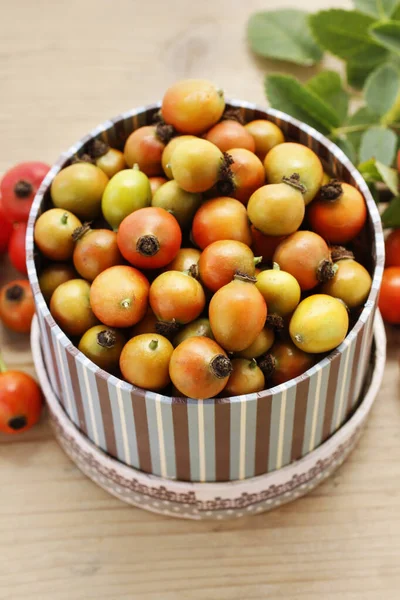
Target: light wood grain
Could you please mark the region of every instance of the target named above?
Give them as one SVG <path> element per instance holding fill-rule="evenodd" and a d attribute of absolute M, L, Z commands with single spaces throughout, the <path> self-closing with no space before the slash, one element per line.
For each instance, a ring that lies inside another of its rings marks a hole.
<path fill-rule="evenodd" d="M 337 474 L 307 497 L 272 513 L 226 523 L 193 523 L 164 518 L 125 506 L 88 481 L 59 449 L 44 418 L 40 425 L 21 438 L 0 438 L 0 598 L 10 600 L 215 600 L 377 600 L 398 600 L 400 593 L 400 418 L 398 353 L 400 331 L 389 330 L 389 356 L 383 386 L 366 432 L 354 453 Z M 251 57 L 245 43 L 245 22 L 252 11 L 291 4 L 277 0 L 169 0 L 163 3 L 158 0 L 71 0 L 62 3 L 51 0 L 1 2 L 0 39 L 0 140 L 0 172 L 22 159 L 39 159 L 51 162 L 67 147 L 101 121 L 124 110 L 160 98 L 165 87 L 179 77 L 206 76 L 225 88 L 228 95 L 264 104 L 263 79 L 264 72 L 283 68 Z M 10 365 L 34 373 L 27 339 L 0 331 L 0 345 Z M 351 5 L 333 0 L 307 0 L 308 10 Z M 0 282 L 13 275 L 5 263 L 0 263 Z M 290 69 L 304 79 L 314 70 Z"/>

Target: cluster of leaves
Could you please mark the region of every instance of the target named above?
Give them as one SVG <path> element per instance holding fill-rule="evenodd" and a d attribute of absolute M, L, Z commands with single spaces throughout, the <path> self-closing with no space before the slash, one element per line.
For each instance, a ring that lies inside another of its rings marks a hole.
<path fill-rule="evenodd" d="M 374 195 L 378 199 L 377 187 L 383 183 L 397 196 L 399 186 L 398 173 L 393 167 L 400 142 L 400 0 L 354 0 L 355 10 L 330 9 L 311 14 L 293 9 L 257 13 L 251 16 L 248 25 L 248 40 L 253 51 L 262 56 L 306 66 L 314 65 L 322 59 L 323 52 L 327 51 L 345 61 L 347 82 L 343 82 L 337 72 L 329 70 L 322 71 L 303 84 L 289 74 L 271 74 L 266 77 L 265 88 L 270 105 L 307 123 L 323 133 L 339 145 L 364 176 Z M 382 217 L 384 225 L 400 227 L 400 196 L 395 198 Z M 353 92 L 362 89 L 363 105 L 353 113 L 349 113 L 349 101 Z"/>

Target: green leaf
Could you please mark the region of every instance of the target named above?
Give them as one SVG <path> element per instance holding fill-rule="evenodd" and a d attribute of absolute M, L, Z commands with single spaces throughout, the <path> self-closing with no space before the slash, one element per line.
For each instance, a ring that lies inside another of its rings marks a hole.
<path fill-rule="evenodd" d="M 394 160 L 397 144 L 397 136 L 392 130 L 382 127 L 372 127 L 363 134 L 361 139 L 360 152 L 360 161 L 361 163 L 373 158 L 379 161 L 385 165 L 390 166 Z"/>
<path fill-rule="evenodd" d="M 363 13 L 371 16 L 375 18 L 383 19 L 391 16 L 393 12 L 396 7 L 398 0 L 354 0 L 354 4 L 356 9 Z"/>
<path fill-rule="evenodd" d="M 344 136 L 333 136 L 331 139 L 346 155 L 352 163 L 356 164 L 357 156 L 356 151 L 352 143 Z"/>
<path fill-rule="evenodd" d="M 391 16 L 391 19 L 395 21 L 400 21 L 400 3 L 399 3 Z"/>
<path fill-rule="evenodd" d="M 307 82 L 306 87 L 313 92 L 334 110 L 342 122 L 347 117 L 349 101 L 349 95 L 343 88 L 341 78 L 337 72 L 327 70 L 319 73 Z"/>
<path fill-rule="evenodd" d="M 364 90 L 364 97 L 367 105 L 370 110 L 380 116 L 387 114 L 394 105 L 400 90 L 400 73 L 393 65 L 385 64 L 372 72 L 366 82 Z"/>
<path fill-rule="evenodd" d="M 378 161 L 376 161 L 376 167 L 383 181 L 395 196 L 399 191 L 399 174 L 397 170 L 389 167 Z"/>
<path fill-rule="evenodd" d="M 323 53 L 313 38 L 308 25 L 308 13 L 300 10 L 283 9 L 274 11 L 254 13 L 249 19 L 247 29 L 247 34 L 251 49 L 257 54 L 269 58 L 288 61 L 301 65 L 310 66 L 321 60 Z"/>
<path fill-rule="evenodd" d="M 379 125 L 379 117 L 373 113 L 366 107 L 362 107 L 351 116 L 349 118 L 344 125 L 344 129 L 347 130 L 346 135 L 347 139 L 351 142 L 357 153 L 358 152 L 363 134 L 367 129 L 374 125 Z M 357 129 L 352 131 L 350 128 Z"/>
<path fill-rule="evenodd" d="M 382 223 L 385 228 L 400 228 L 400 196 L 394 198 L 386 209 L 381 216 L 382 220 Z"/>
<path fill-rule="evenodd" d="M 386 185 L 395 196 L 398 192 L 399 188 L 399 175 L 396 169 L 393 169 L 374 159 L 371 159 L 357 166 L 367 183 L 376 182 L 384 182 Z"/>
<path fill-rule="evenodd" d="M 332 109 L 312 91 L 301 85 L 297 79 L 289 75 L 279 74 L 272 74 L 266 77 L 265 84 L 265 88 L 267 96 L 272 107 L 287 113 L 296 118 L 309 124 L 323 133 L 328 133 L 340 125 L 338 117 Z"/>
<path fill-rule="evenodd" d="M 369 29 L 374 23 L 374 19 L 369 16 L 356 11 L 348 11 L 340 9 L 331 9 L 310 15 L 309 20 L 311 29 L 315 38 L 322 48 L 341 58 L 354 64 L 375 64 L 381 61 L 388 53 L 376 43 L 369 35 Z"/>
<path fill-rule="evenodd" d="M 369 31 L 373 39 L 383 47 L 394 53 L 400 54 L 400 22 L 392 20 L 387 22 L 377 23 L 370 27 Z"/>
<path fill-rule="evenodd" d="M 366 80 L 370 74 L 380 63 L 360 65 L 361 64 L 352 63 L 351 61 L 346 63 L 346 71 L 347 81 L 350 86 L 358 89 L 362 89 L 364 85 Z"/>

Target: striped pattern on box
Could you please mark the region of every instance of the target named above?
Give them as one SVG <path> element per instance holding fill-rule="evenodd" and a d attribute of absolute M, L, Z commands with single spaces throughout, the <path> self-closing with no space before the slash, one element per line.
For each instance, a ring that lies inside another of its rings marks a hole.
<path fill-rule="evenodd" d="M 384 242 L 378 210 L 362 177 L 338 147 L 312 128 L 276 110 L 263 110 L 253 105 L 232 100 L 229 105 L 242 111 L 246 121 L 258 118 L 267 118 L 282 128 L 287 139 L 300 142 L 312 148 L 321 158 L 330 172 L 339 179 L 355 185 L 365 197 L 369 215 L 366 229 L 358 240 L 373 278 L 373 285 L 367 301 L 357 321 L 342 344 L 327 357 L 296 379 L 263 392 L 244 396 L 200 401 L 189 399 L 169 397 L 139 389 L 103 371 L 79 352 L 55 322 L 40 291 L 34 256 L 33 231 L 35 220 L 49 205 L 49 187 L 56 173 L 67 164 L 73 155 L 81 151 L 95 138 L 102 138 L 114 147 L 122 148 L 126 138 L 135 128 L 151 123 L 159 104 L 132 110 L 102 124 L 63 154 L 45 178 L 35 198 L 29 220 L 27 234 L 27 253 L 28 273 L 34 295 L 39 322 L 45 362 L 52 387 L 66 413 L 81 432 L 100 448 L 123 463 L 164 478 L 203 482 L 240 480 L 271 472 L 305 456 L 333 434 L 347 419 L 355 408 L 361 392 L 369 360 L 375 311 L 384 263 Z"/>

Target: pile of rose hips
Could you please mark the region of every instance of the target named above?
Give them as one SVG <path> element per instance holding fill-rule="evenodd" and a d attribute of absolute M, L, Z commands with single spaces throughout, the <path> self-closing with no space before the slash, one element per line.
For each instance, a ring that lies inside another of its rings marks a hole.
<path fill-rule="evenodd" d="M 1 260 L 8 253 L 11 264 L 23 274 L 27 274 L 25 251 L 26 224 L 33 199 L 43 179 L 51 167 L 41 162 L 24 162 L 10 169 L 4 176 L 0 184 L 0 256 Z M 29 429 L 39 420 L 42 403 L 42 394 L 35 380 L 27 374 L 19 371 L 8 370 L 0 354 L 0 431 L 9 434 L 20 433 Z M 35 309 L 32 292 L 27 279 L 18 279 L 2 285 L 0 289 L 0 320 L 8 329 L 23 334 L 29 333 Z"/>
<path fill-rule="evenodd" d="M 153 125 L 141 126 L 127 138 L 123 153 L 98 140 L 56 175 L 50 188 L 53 206 L 38 218 L 33 236 L 43 259 L 39 283 L 55 320 L 86 356 L 99 366 L 142 388 L 200 399 L 218 395 L 231 396 L 256 392 L 298 376 L 344 340 L 352 318 L 356 318 L 369 294 L 372 278 L 346 245 L 362 231 L 367 215 L 365 200 L 355 187 L 329 178 L 315 152 L 303 145 L 285 141 L 282 131 L 273 123 L 262 119 L 243 124 L 239 110 L 226 109 L 223 93 L 205 80 L 186 80 L 172 85 L 167 91 Z"/>

